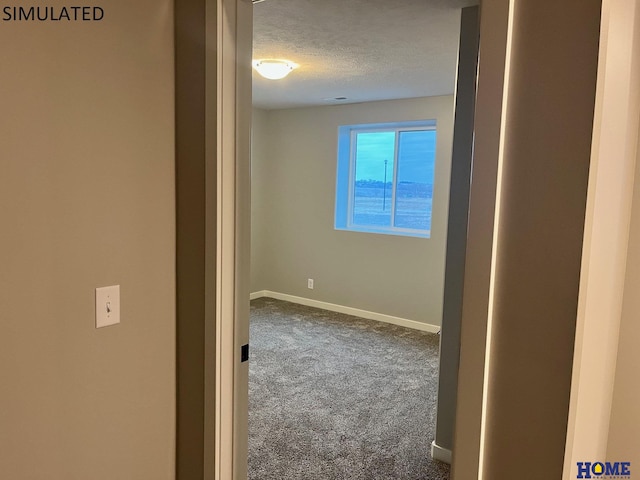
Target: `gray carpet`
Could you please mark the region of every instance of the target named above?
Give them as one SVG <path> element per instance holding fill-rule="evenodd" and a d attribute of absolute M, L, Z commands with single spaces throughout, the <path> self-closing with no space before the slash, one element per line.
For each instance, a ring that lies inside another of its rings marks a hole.
<path fill-rule="evenodd" d="M 250 405 L 249 410 L 249 480 L 312 480 L 317 479 L 380 480 L 384 479 L 441 480 L 449 478 L 449 466 L 430 459 L 430 444 L 434 437 L 438 365 L 438 336 L 405 328 L 267 298 L 251 301 Z"/>

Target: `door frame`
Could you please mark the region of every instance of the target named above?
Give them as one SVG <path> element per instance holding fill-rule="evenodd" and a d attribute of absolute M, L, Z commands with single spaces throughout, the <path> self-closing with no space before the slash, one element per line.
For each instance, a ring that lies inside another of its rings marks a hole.
<path fill-rule="evenodd" d="M 247 479 L 248 363 L 241 358 L 242 347 L 248 343 L 249 286 L 251 76 L 252 0 L 174 0 L 176 187 L 176 479 L 181 480 L 218 480 Z"/>
<path fill-rule="evenodd" d="M 238 65 L 222 62 L 217 77 L 221 85 L 217 97 L 220 103 L 218 137 L 224 146 L 218 153 L 218 230 L 216 258 L 219 266 L 217 273 L 216 350 L 216 418 L 225 420 L 216 421 L 216 480 L 246 480 L 247 438 L 246 434 L 247 398 L 244 388 L 248 381 L 247 371 L 239 367 L 239 349 L 248 333 L 249 277 L 248 261 L 250 227 L 245 223 L 249 220 L 250 176 L 250 151 L 239 149 L 250 131 L 251 97 L 251 70 L 247 75 L 239 74 Z M 495 196 L 502 123 L 502 101 L 505 67 L 509 5 L 514 0 L 483 0 L 492 7 L 482 11 L 483 24 L 499 25 L 490 42 L 485 42 L 484 54 L 481 46 L 480 67 L 494 75 L 478 85 L 478 101 L 495 105 L 488 114 L 475 117 L 484 125 L 484 169 L 477 172 L 478 146 L 474 152 L 474 179 L 487 179 L 486 188 L 470 192 L 476 208 L 469 213 L 470 230 L 478 212 L 487 209 L 495 211 Z M 489 224 L 484 213 L 478 231 L 469 231 L 483 247 L 474 250 L 475 263 L 466 276 L 475 281 L 476 300 L 488 311 L 493 241 L 493 220 Z M 238 59 L 240 54 L 234 47 L 234 43 L 251 52 L 252 36 L 252 12 L 244 9 L 218 26 L 222 35 L 218 49 L 220 57 Z M 457 416 L 482 411 L 484 366 L 484 341 L 481 348 L 467 354 L 461 345 L 461 362 L 473 362 L 473 368 L 466 369 L 467 375 L 473 371 L 474 380 L 465 391 L 467 401 L 457 406 Z M 466 449 L 459 445 L 461 422 L 456 422 L 456 446 L 465 453 L 454 455 L 454 472 L 457 464 L 476 463 L 471 469 L 478 473 L 481 414 L 470 418 L 471 436 L 466 439 Z M 239 4 L 252 2 L 248 0 L 217 0 L 230 11 Z M 480 330 L 475 333 L 486 337 L 486 315 L 473 325 Z M 462 335 L 469 334 L 463 324 Z M 465 301 L 470 293 L 465 287 Z M 234 131 L 230 126 L 243 131 Z M 251 144 L 246 139 L 245 147 Z"/>
<path fill-rule="evenodd" d="M 218 251 L 216 330 L 216 418 L 223 419 L 216 422 L 215 480 L 245 480 L 246 472 L 247 438 L 246 434 L 247 398 L 243 390 L 248 375 L 239 366 L 239 350 L 245 330 L 248 337 L 249 269 L 239 259 L 249 259 L 249 228 L 244 223 L 249 219 L 248 210 L 237 209 L 250 195 L 249 158 L 233 150 L 244 133 L 234 131 L 230 126 L 250 132 L 250 125 L 238 121 L 238 117 L 250 118 L 251 103 L 242 100 L 250 99 L 250 88 L 231 63 L 221 62 L 217 77 L 222 84 L 217 97 L 220 102 L 218 137 L 224 146 L 218 153 Z M 465 373 L 459 378 L 458 387 L 466 381 L 464 394 L 458 394 L 457 419 L 466 418 L 465 422 L 456 421 L 453 466 L 453 471 L 462 478 L 477 478 L 479 469 L 485 366 L 485 341 L 466 343 L 465 337 L 472 335 L 486 340 L 494 243 L 494 214 L 487 220 L 486 211 L 495 212 L 498 167 L 503 131 L 503 99 L 508 45 L 509 17 L 513 0 L 483 0 L 481 7 L 481 37 L 477 101 L 477 111 L 483 105 L 492 107 L 476 116 L 473 172 L 474 184 L 482 183 L 482 188 L 472 188 L 469 215 L 469 239 L 474 241 L 474 250 L 466 257 L 465 286 L 473 284 L 473 288 L 465 288 L 464 302 L 475 304 L 473 319 L 469 318 L 471 307 L 464 307 L 462 323 L 461 368 Z M 252 40 L 252 13 L 244 10 L 230 21 L 217 23 L 222 35 L 218 49 L 221 58 L 239 58 L 233 43 L 250 47 Z M 250 0 L 217 0 L 229 12 L 236 6 Z M 469 465 L 473 475 L 468 477 L 461 471 L 463 465 Z M 470 322 L 474 331 L 467 327 Z M 234 90 L 234 79 L 238 82 Z"/>
<path fill-rule="evenodd" d="M 247 479 L 248 431 L 248 358 L 242 358 L 242 346 L 249 345 L 250 247 L 250 186 L 252 87 L 251 63 L 253 31 L 253 3 L 249 0 L 217 0 L 217 88 L 214 105 L 207 105 L 212 109 L 216 108 L 217 122 L 217 175 L 216 276 L 216 319 L 215 450 L 215 480 Z"/>

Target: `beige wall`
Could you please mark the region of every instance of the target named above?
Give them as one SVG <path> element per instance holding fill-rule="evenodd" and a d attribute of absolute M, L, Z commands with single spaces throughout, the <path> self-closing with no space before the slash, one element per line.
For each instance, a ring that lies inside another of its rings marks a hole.
<path fill-rule="evenodd" d="M 270 185 L 268 181 L 269 167 L 269 157 L 268 150 L 269 146 L 268 125 L 269 112 L 261 109 L 253 109 L 252 116 L 252 141 L 251 164 L 251 259 L 250 263 L 251 273 L 250 277 L 251 281 L 250 287 L 251 293 L 267 289 L 268 281 L 267 277 L 265 256 L 267 253 L 264 248 L 265 244 L 269 217 L 268 213 L 272 210 L 270 206 L 273 201 L 269 196 Z"/>
<path fill-rule="evenodd" d="M 485 350 L 487 335 L 493 245 L 498 171 L 498 161 L 504 126 L 502 114 L 505 103 L 503 96 L 506 63 L 508 59 L 508 36 L 509 0 L 482 0 L 480 15 L 480 36 L 477 93 L 474 126 L 474 145 L 467 234 L 467 244 L 462 309 L 456 414 L 454 433 L 452 477 L 457 480 L 478 479 L 482 444 L 481 433 L 483 409 L 483 391 L 485 380 Z"/>
<path fill-rule="evenodd" d="M 346 105 L 257 112 L 254 128 L 254 151 L 252 179 L 254 213 L 253 237 L 252 292 L 265 289 L 385 314 L 436 325 L 441 323 L 453 118 L 453 96 L 438 97 Z M 337 130 L 340 125 L 425 119 L 437 119 L 438 127 L 432 237 L 428 239 L 334 230 L 334 213 L 336 172 Z M 315 290 L 307 290 L 307 277 L 315 280 Z"/>
<path fill-rule="evenodd" d="M 175 430 L 175 310 L 174 143 L 172 2 L 168 0 L 114 0 L 104 3 L 105 20 L 94 24 L 65 24 L 3 23 L 0 29 L 0 106 L 0 167 L 0 306 L 0 477 L 35 480 L 114 479 L 156 480 L 174 478 Z M 94 288 L 114 284 L 121 284 L 122 324 L 98 330 L 94 326 Z"/>
<path fill-rule="evenodd" d="M 637 447 L 640 443 L 640 382 L 638 382 L 638 372 L 640 368 L 640 323 L 637 316 L 640 311 L 640 249 L 640 132 L 639 130 L 636 154 L 636 169 L 628 253 L 619 342 L 608 440 L 607 459 L 611 461 L 631 461 L 634 474 L 638 470 L 640 463 L 640 452 Z M 636 39 L 640 38 L 640 29 L 636 27 Z M 640 67 L 638 57 L 634 61 L 636 68 Z"/>
<path fill-rule="evenodd" d="M 490 316 L 483 452 L 482 478 L 493 480 L 538 478 L 540 473 L 528 465 L 543 465 L 546 478 L 562 478 L 577 314 L 586 199 L 592 136 L 601 5 L 599 0 L 572 0 L 555 3 L 552 16 L 547 5 L 534 0 L 515 1 L 507 65 L 508 72 L 497 207 L 496 237 Z M 464 351 L 466 338 L 463 333 L 462 346 Z M 481 64 L 480 81 L 484 77 Z"/>

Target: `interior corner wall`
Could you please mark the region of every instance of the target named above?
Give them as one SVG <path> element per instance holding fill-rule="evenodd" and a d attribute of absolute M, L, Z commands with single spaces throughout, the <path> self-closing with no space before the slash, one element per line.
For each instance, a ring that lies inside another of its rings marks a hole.
<path fill-rule="evenodd" d="M 375 312 L 434 325 L 441 325 L 450 172 L 453 130 L 453 96 L 436 97 L 269 111 L 256 116 L 258 120 L 254 125 L 254 152 L 252 178 L 253 206 L 260 205 L 254 215 L 261 218 L 253 225 L 252 241 L 254 250 L 252 287 Z M 337 132 L 340 125 L 418 120 L 437 119 L 437 138 L 432 233 L 430 239 L 334 230 L 334 215 L 336 176 Z M 307 278 L 315 279 L 315 289 L 307 289 Z"/>
<path fill-rule="evenodd" d="M 103 1 L 104 19 L 98 22 L 4 22 L 0 27 L 0 106 L 0 143 L 2 150 L 0 161 L 0 306 L 0 474 L 1 478 L 40 480 L 174 479 L 175 473 L 175 235 L 173 5 L 171 0 Z M 121 324 L 96 330 L 94 288 L 116 284 L 121 288 Z M 47 3 L 58 11 L 64 2 L 54 1 Z"/>
<path fill-rule="evenodd" d="M 267 133 L 268 111 L 261 109 L 254 108 L 252 112 L 251 171 L 251 229 L 250 292 L 266 291 L 267 285 L 265 266 L 266 262 L 264 247 L 264 242 L 267 231 L 266 222 L 269 218 L 269 206 L 271 201 L 267 193 L 268 179 L 268 152 L 269 138 Z"/>

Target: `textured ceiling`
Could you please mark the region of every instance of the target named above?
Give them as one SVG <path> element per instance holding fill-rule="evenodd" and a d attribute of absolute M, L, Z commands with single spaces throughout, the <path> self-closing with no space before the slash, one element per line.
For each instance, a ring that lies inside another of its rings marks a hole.
<path fill-rule="evenodd" d="M 301 66 L 283 80 L 275 81 L 262 78 L 254 71 L 253 76 L 253 103 L 256 107 L 270 109 L 440 95 L 453 93 L 459 33 L 460 8 L 475 4 L 478 0 L 266 0 L 254 5 L 254 59 L 274 58 L 291 60 Z M 335 101 L 334 97 L 348 97 L 343 102 Z"/>

